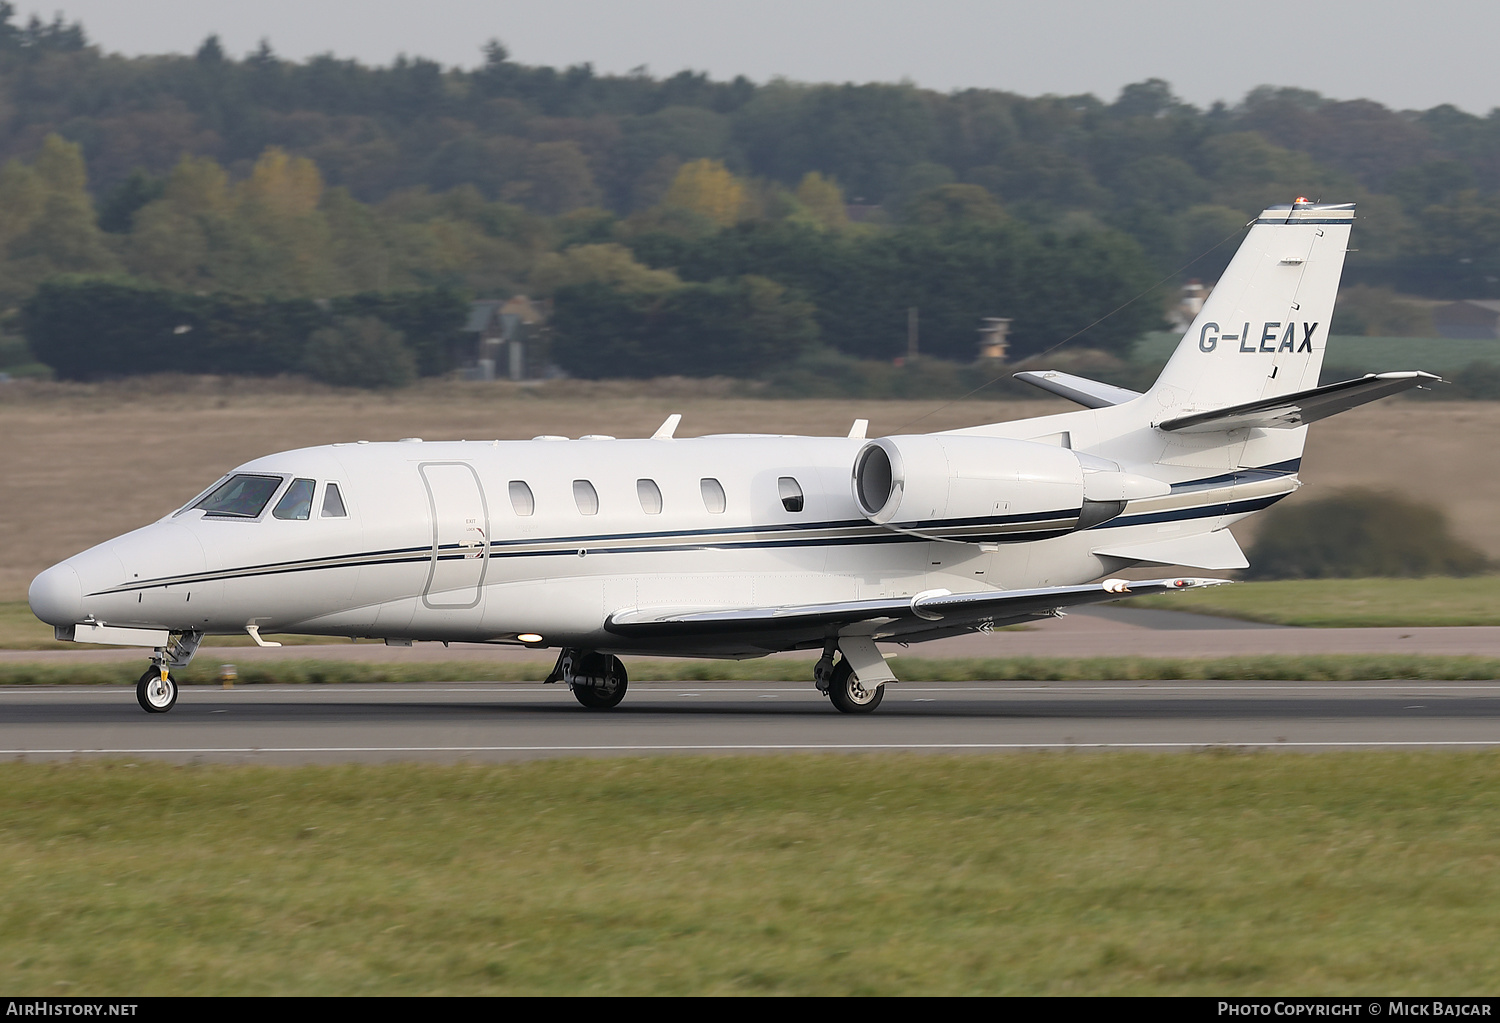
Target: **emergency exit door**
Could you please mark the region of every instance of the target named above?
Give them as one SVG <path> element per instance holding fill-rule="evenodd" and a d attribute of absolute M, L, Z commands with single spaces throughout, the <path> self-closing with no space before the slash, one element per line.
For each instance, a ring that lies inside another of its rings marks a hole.
<path fill-rule="evenodd" d="M 473 468 L 465 463 L 423 463 L 419 467 L 428 495 L 432 522 L 432 560 L 423 596 L 424 605 L 436 609 L 473 608 L 479 603 L 489 557 L 487 506 L 479 480 Z"/>

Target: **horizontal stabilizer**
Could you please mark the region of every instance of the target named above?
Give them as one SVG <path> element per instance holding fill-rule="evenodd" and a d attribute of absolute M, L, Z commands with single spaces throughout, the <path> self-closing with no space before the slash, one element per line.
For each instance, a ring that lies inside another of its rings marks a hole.
<path fill-rule="evenodd" d="M 1156 424 L 1162 431 L 1186 433 L 1217 432 L 1248 428 L 1288 429 L 1302 426 L 1348 410 L 1368 402 L 1403 391 L 1429 381 L 1442 381 L 1437 375 L 1419 371 L 1374 374 L 1275 397 L 1175 418 Z"/>
<path fill-rule="evenodd" d="M 1013 377 L 1041 389 L 1073 401 L 1088 408 L 1099 408 L 1122 404 L 1140 396 L 1139 392 L 1078 376 L 1053 370 L 1017 372 Z"/>
<path fill-rule="evenodd" d="M 1212 570 L 1242 569 L 1248 567 L 1248 561 L 1232 534 L 1225 528 L 1213 532 L 1133 544 L 1099 547 L 1092 551 L 1096 555 L 1125 558 L 1132 560 Z"/>
<path fill-rule="evenodd" d="M 614 612 L 604 626 L 613 634 L 635 638 L 656 638 L 754 633 L 763 637 L 770 633 L 808 633 L 813 636 L 861 623 L 915 621 L 927 627 L 958 627 L 1043 617 L 1065 607 L 1220 584 L 1226 580 L 1190 578 L 1137 581 L 1111 579 L 1086 585 L 1015 590 L 995 590 L 958 594 L 942 590 L 928 591 L 915 596 L 801 605 L 692 610 L 680 608 L 634 608 Z"/>

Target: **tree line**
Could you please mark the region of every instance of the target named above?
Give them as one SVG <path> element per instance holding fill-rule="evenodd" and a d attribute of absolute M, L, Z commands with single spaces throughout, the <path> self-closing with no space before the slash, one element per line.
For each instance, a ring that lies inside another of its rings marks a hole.
<path fill-rule="evenodd" d="M 125 187 L 136 171 L 163 180 L 183 154 L 214 158 L 239 178 L 271 146 L 315 161 L 328 183 L 369 204 L 411 187 L 438 193 L 468 183 L 485 196 L 549 216 L 594 206 L 625 216 L 657 204 L 682 165 L 700 159 L 720 160 L 737 176 L 793 186 L 810 170 L 837 181 L 851 200 L 899 212 L 905 201 L 939 183 L 982 186 L 1013 214 L 1039 225 L 1092 220 L 1131 234 L 1164 272 L 1195 254 L 1222 224 L 1298 194 L 1362 201 L 1369 213 L 1350 270 L 1356 277 L 1424 294 L 1445 288 L 1471 296 L 1489 280 L 1500 244 L 1500 115 L 1476 116 L 1444 104 L 1425 111 L 1395 111 L 1368 100 L 1336 101 L 1302 89 L 1261 87 L 1231 106 L 1193 107 L 1158 79 L 1129 85 L 1111 102 L 1090 95 L 1026 97 L 989 89 L 939 93 L 909 85 L 812 85 L 715 81 L 697 73 L 601 75 L 585 64 L 564 69 L 520 65 L 498 41 L 485 45 L 479 66 L 464 70 L 413 57 L 376 67 L 323 55 L 301 62 L 280 59 L 268 44 L 236 60 L 212 37 L 194 54 L 125 59 L 89 45 L 83 26 L 56 21 L 16 25 L 12 2 L 0 1 L 0 159 L 28 156 L 53 131 L 81 145 L 96 195 L 115 197 L 117 210 L 141 192 Z"/>
<path fill-rule="evenodd" d="M 37 329 L 42 285 L 69 274 L 186 296 L 216 295 L 265 304 L 432 291 L 487 298 L 525 292 L 555 304 L 555 356 L 573 372 L 749 372 L 818 346 L 860 358 L 890 358 L 905 350 L 906 308 L 920 308 L 923 352 L 967 360 L 980 316 L 1011 316 L 1018 355 L 1053 345 L 1166 276 L 1215 278 L 1233 251 L 1236 231 L 1261 207 L 1302 195 L 1361 202 L 1358 251 L 1350 254 L 1347 281 L 1434 298 L 1500 295 L 1500 111 L 1480 118 L 1448 106 L 1397 112 L 1366 100 L 1336 101 L 1305 90 L 1262 87 L 1232 106 L 1191 107 L 1159 79 L 1133 84 L 1108 103 L 1091 95 L 1027 97 L 986 89 L 939 93 L 913 86 L 722 82 L 689 71 L 665 78 L 526 66 L 493 41 L 472 70 L 404 57 L 382 67 L 326 56 L 295 63 L 265 45 L 236 59 L 211 37 L 194 54 L 128 58 L 101 52 L 77 23 L 16 20 L 13 3 L 0 0 L 0 310 L 2 330 Z M 1118 348 L 1159 321 L 1160 295 L 1130 305 L 1080 339 L 1095 348 Z M 404 341 L 415 372 L 432 371 L 435 357 L 412 336 Z"/>

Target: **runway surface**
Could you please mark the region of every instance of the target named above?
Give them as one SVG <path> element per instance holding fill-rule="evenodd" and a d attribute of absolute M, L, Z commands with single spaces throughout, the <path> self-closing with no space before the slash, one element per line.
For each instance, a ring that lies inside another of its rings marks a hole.
<path fill-rule="evenodd" d="M 279 763 L 426 761 L 497 761 L 566 756 L 644 756 L 676 753 L 879 752 L 991 753 L 1045 749 L 1187 750 L 1223 746 L 1311 751 L 1359 748 L 1480 748 L 1500 745 L 1500 682 L 1098 682 L 1075 683 L 903 683 L 890 686 L 882 706 L 869 716 L 841 716 L 808 683 L 636 683 L 619 709 L 606 712 L 584 710 L 563 686 L 528 683 L 202 687 L 185 688 L 173 712 L 149 716 L 138 708 L 133 691 L 122 687 L 0 687 L 0 756 L 30 760 L 104 756 L 122 759 L 150 757 L 182 762 Z"/>

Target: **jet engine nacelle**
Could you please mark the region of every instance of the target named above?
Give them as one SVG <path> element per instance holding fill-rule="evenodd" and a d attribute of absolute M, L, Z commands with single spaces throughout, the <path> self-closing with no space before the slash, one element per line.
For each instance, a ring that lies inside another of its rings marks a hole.
<path fill-rule="evenodd" d="M 1166 483 L 1124 471 L 1113 461 L 1052 445 L 1010 439 L 952 435 L 917 435 L 880 438 L 865 445 L 854 461 L 852 479 L 855 501 L 869 521 L 895 529 L 977 542 L 1036 539 L 1097 525 L 1120 514 L 1129 500 L 1166 495 L 1171 489 Z"/>

